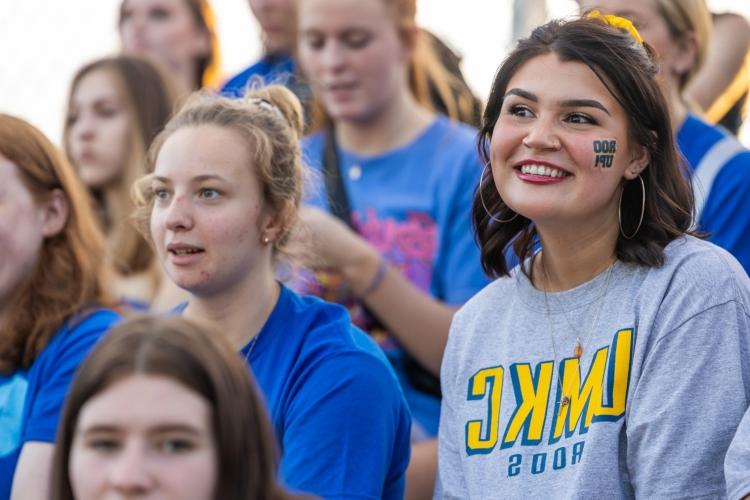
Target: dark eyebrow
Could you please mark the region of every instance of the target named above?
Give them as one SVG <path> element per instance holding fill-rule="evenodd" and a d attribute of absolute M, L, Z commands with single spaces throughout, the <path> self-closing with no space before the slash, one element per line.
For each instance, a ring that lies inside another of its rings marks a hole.
<path fill-rule="evenodd" d="M 539 101 L 536 95 L 527 91 L 518 88 L 514 88 L 506 92 L 504 98 L 510 95 L 515 95 L 535 102 Z"/>
<path fill-rule="evenodd" d="M 610 112 L 605 108 L 602 104 L 595 100 L 585 99 L 574 99 L 572 100 L 568 100 L 561 102 L 561 106 L 566 107 L 592 107 L 600 110 L 611 116 Z"/>

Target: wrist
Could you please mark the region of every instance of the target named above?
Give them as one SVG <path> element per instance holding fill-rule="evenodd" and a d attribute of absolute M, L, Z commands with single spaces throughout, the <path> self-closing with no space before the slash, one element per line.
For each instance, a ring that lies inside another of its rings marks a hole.
<path fill-rule="evenodd" d="M 370 247 L 366 251 L 352 259 L 349 265 L 345 266 L 342 270 L 343 277 L 348 282 L 353 293 L 358 297 L 364 298 L 378 288 L 385 276 L 387 269 L 386 263 L 375 249 Z"/>

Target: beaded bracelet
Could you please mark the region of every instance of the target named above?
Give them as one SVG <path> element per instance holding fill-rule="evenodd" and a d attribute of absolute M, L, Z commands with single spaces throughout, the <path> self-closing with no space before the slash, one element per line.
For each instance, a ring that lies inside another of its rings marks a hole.
<path fill-rule="evenodd" d="M 375 274 L 367 288 L 360 294 L 360 298 L 363 298 L 375 291 L 382 283 L 386 275 L 388 265 L 382 257 L 379 260 L 378 268 Z"/>

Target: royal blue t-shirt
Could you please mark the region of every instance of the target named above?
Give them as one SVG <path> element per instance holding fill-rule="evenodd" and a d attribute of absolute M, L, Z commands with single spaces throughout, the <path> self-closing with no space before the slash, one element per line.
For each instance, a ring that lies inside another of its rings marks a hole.
<path fill-rule="evenodd" d="M 410 415 L 395 375 L 382 353 L 369 337 L 351 324 L 347 311 L 338 305 L 327 303 L 315 297 L 302 297 L 282 285 L 278 302 L 257 337 L 242 349 L 240 356 L 247 358 L 258 385 L 265 399 L 281 450 L 280 477 L 290 489 L 314 494 L 327 499 L 403 499 L 405 473 L 410 454 Z M 184 304 L 175 311 L 180 312 L 188 304 Z"/>
<path fill-rule="evenodd" d="M 704 207 L 699 220 L 698 229 L 709 233 L 708 240 L 725 249 L 738 259 L 746 271 L 750 273 L 750 151 L 745 149 L 732 156 L 720 169 L 714 180 L 706 199 Z M 726 137 L 728 133 L 719 127 L 713 126 L 692 115 L 688 115 L 677 135 L 678 146 L 693 171 L 713 146 Z"/>
<path fill-rule="evenodd" d="M 221 90 L 222 95 L 235 98 L 242 97 L 245 93 L 249 84 L 253 78 L 258 78 L 263 84 L 271 84 L 278 83 L 287 85 L 296 80 L 295 73 L 295 67 L 293 59 L 290 55 L 281 55 L 273 56 L 267 55 L 238 74 L 229 79 L 223 86 Z"/>
<path fill-rule="evenodd" d="M 400 270 L 409 281 L 424 292 L 449 305 L 460 306 L 489 282 L 481 267 L 479 247 L 475 241 L 471 220 L 472 199 L 483 168 L 476 149 L 476 130 L 438 115 L 430 125 L 410 143 L 379 155 L 365 156 L 338 148 L 339 166 L 350 204 L 354 226 L 360 235 L 378 250 L 390 265 Z M 387 354 L 398 374 L 414 419 L 414 441 L 437 435 L 440 407 L 439 399 L 413 385 L 403 366 L 403 351 L 393 337 L 372 321 L 338 276 L 328 273 L 302 273 L 293 286 L 300 293 L 314 295 L 347 306 L 355 324 L 370 334 Z M 322 159 L 325 142 L 324 133 L 318 133 L 303 139 L 303 153 L 306 164 L 319 172 L 318 178 L 323 179 Z M 307 202 L 327 210 L 329 206 L 324 186 L 319 185 L 311 194 Z"/>
<path fill-rule="evenodd" d="M 59 419 L 68 389 L 81 362 L 102 336 L 119 318 L 119 314 L 107 309 L 99 309 L 68 321 L 55 333 L 29 369 L 19 370 L 10 375 L 0 375 L 0 500 L 10 499 L 12 480 L 21 449 L 25 443 L 34 441 L 39 442 L 54 443 Z"/>

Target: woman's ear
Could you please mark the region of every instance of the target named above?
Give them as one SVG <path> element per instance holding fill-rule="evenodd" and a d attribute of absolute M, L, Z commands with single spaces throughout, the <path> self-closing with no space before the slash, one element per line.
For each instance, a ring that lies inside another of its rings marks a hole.
<path fill-rule="evenodd" d="M 45 238 L 53 237 L 60 233 L 66 225 L 69 215 L 69 202 L 67 197 L 61 189 L 53 189 L 48 197 L 40 206 L 42 221 L 42 233 Z"/>
<path fill-rule="evenodd" d="M 632 180 L 638 177 L 643 170 L 650 164 L 650 154 L 645 145 L 637 145 L 633 150 L 633 156 L 625 170 L 624 177 L 628 180 Z"/>
<path fill-rule="evenodd" d="M 259 228 L 262 239 L 267 238 L 271 243 L 280 240 L 285 234 L 291 225 L 291 215 L 294 211 L 291 207 L 286 206 L 274 211 L 269 208 L 262 217 L 262 221 Z"/>

